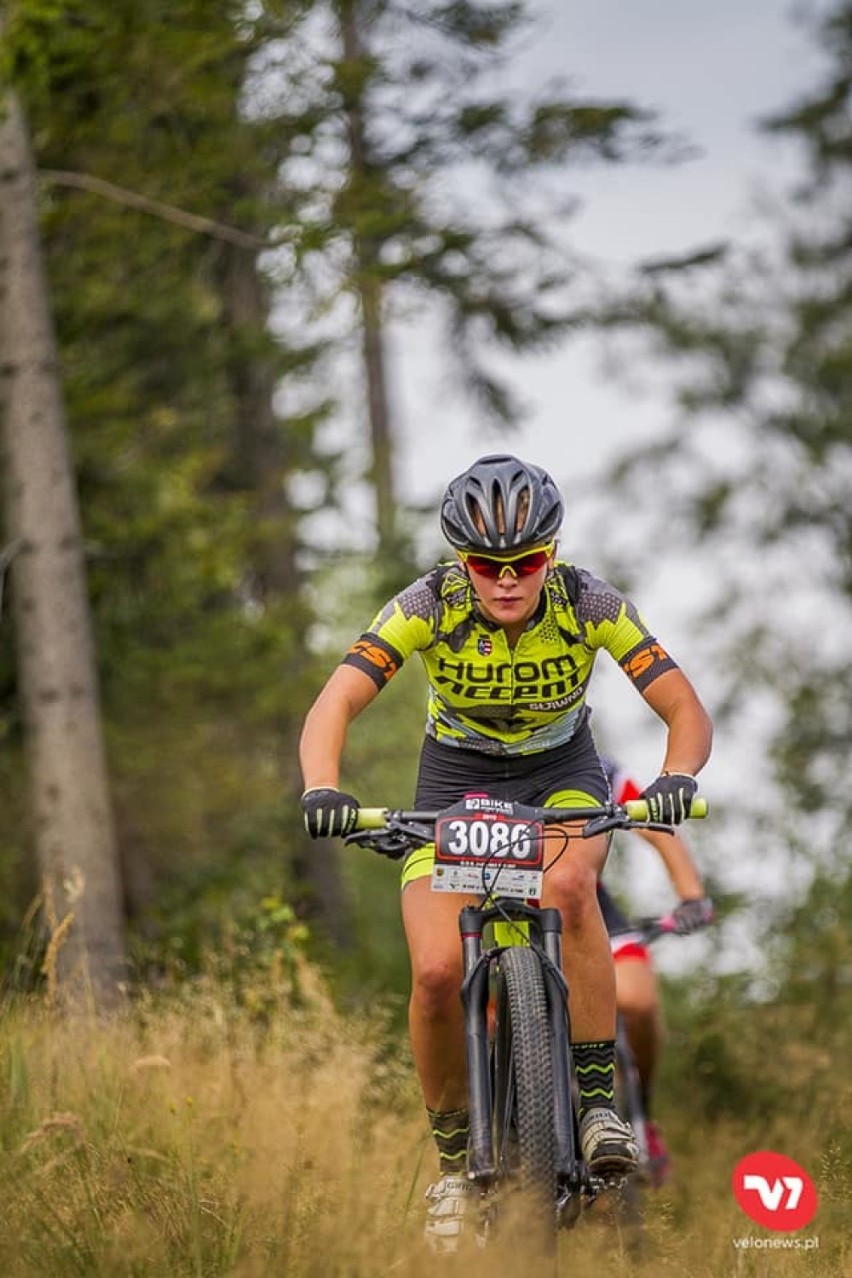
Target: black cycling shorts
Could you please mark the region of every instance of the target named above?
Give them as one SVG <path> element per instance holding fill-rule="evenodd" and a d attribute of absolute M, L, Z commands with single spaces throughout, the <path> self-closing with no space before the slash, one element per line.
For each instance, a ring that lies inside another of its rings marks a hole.
<path fill-rule="evenodd" d="M 591 806 L 609 802 L 610 788 L 596 749 L 587 716 L 568 743 L 554 749 L 526 755 L 496 757 L 471 750 L 445 746 L 427 736 L 422 746 L 414 808 L 425 810 L 443 809 L 473 792 L 536 806 Z M 434 860 L 434 845 L 430 844 L 411 853 L 403 867 L 402 886 L 422 877 L 431 876 Z"/>
<path fill-rule="evenodd" d="M 421 752 L 415 799 L 415 809 L 440 809 L 460 800 L 468 793 L 479 792 L 536 806 L 567 806 L 577 800 L 557 798 L 564 792 L 579 792 L 595 803 L 607 803 L 610 798 L 610 788 L 596 748 L 587 716 L 579 726 L 570 741 L 554 749 L 524 755 L 492 756 L 474 750 L 445 746 L 430 737 L 425 738 Z"/>

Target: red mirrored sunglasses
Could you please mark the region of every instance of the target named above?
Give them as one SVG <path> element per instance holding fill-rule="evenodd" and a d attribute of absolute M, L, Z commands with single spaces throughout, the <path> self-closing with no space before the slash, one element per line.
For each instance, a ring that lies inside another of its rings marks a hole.
<path fill-rule="evenodd" d="M 514 557 L 496 558 L 469 552 L 460 552 L 461 560 L 477 574 L 489 579 L 498 580 L 507 569 L 516 577 L 520 577 L 533 575 L 545 566 L 554 549 L 555 542 L 545 547 L 530 551 Z"/>

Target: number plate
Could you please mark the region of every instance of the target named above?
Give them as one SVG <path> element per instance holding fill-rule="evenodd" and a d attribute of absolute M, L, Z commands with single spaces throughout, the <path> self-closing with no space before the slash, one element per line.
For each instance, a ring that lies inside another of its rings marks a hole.
<path fill-rule="evenodd" d="M 436 824 L 436 848 L 432 884 L 432 890 L 480 895 L 487 893 L 521 899 L 541 896 L 543 873 L 543 823 L 535 818 L 535 810 L 507 801 L 477 795 L 467 797 L 443 813 Z"/>

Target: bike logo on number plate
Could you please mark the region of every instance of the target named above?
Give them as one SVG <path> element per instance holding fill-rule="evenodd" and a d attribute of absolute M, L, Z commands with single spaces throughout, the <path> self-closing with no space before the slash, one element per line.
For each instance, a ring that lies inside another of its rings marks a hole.
<path fill-rule="evenodd" d="M 794 1231 L 806 1227 L 815 1216 L 818 1206 L 817 1191 L 810 1177 L 802 1167 L 792 1159 L 782 1154 L 770 1151 L 759 1151 L 742 1158 L 733 1171 L 732 1188 L 738 1205 L 752 1220 L 766 1228 L 777 1231 Z"/>
<path fill-rule="evenodd" d="M 436 824 L 436 855 L 432 885 L 434 890 L 476 893 L 491 889 L 502 895 L 524 898 L 540 896 L 543 864 L 543 824 L 519 805 L 485 796 L 468 796 L 443 814 Z"/>

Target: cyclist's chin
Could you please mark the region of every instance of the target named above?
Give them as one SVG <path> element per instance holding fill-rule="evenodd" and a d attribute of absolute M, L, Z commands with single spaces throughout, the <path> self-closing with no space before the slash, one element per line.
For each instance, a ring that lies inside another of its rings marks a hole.
<path fill-rule="evenodd" d="M 529 602 L 523 598 L 508 597 L 510 598 L 492 598 L 480 601 L 486 616 L 491 620 L 499 624 L 525 621 L 531 612 Z"/>

